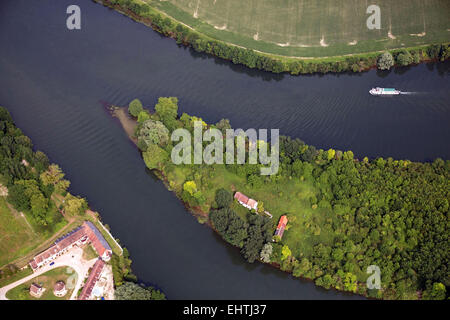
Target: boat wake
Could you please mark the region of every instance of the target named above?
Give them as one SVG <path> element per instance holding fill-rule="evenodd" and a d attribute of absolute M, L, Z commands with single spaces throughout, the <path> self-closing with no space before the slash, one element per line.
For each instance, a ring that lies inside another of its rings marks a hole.
<path fill-rule="evenodd" d="M 414 95 L 422 93 L 420 92 L 406 92 L 400 91 L 400 94 L 405 95 Z"/>

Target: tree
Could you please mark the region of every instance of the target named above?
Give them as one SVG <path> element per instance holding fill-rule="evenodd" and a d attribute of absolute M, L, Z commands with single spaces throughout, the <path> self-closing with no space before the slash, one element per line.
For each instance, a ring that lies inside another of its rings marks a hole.
<path fill-rule="evenodd" d="M 47 225 L 46 216 L 47 211 L 48 207 L 48 199 L 43 196 L 42 193 L 37 193 L 33 195 L 32 195 L 30 199 L 31 210 L 35 219 L 42 225 Z"/>
<path fill-rule="evenodd" d="M 56 190 L 61 193 L 66 191 L 70 185 L 69 181 L 63 179 L 65 175 L 57 164 L 51 164 L 48 169 L 48 170 L 41 173 L 40 178 L 44 185 L 45 186 L 50 185 L 54 185 Z"/>
<path fill-rule="evenodd" d="M 167 145 L 169 140 L 169 131 L 166 127 L 162 122 L 149 119 L 144 122 L 138 133 L 138 139 L 139 143 L 143 143 L 143 145 L 147 148 L 150 144 L 154 144 L 163 147 Z"/>
<path fill-rule="evenodd" d="M 82 198 L 74 196 L 68 193 L 64 200 L 63 209 L 65 213 L 66 214 L 70 216 L 77 216 L 81 214 L 84 214 L 88 207 L 86 200 Z"/>
<path fill-rule="evenodd" d="M 282 248 L 282 252 L 281 250 L 282 255 L 281 260 L 286 260 L 288 257 L 292 256 L 292 253 L 290 249 L 287 245 L 284 245 Z"/>
<path fill-rule="evenodd" d="M 169 157 L 167 152 L 163 149 L 154 144 L 150 144 L 147 149 L 143 154 L 144 161 L 147 167 L 152 170 L 153 169 L 161 169 L 164 165 L 168 158 Z"/>
<path fill-rule="evenodd" d="M 233 199 L 232 193 L 223 188 L 221 188 L 216 191 L 215 200 L 218 207 L 219 208 L 229 207 Z"/>
<path fill-rule="evenodd" d="M 264 213 L 265 210 L 263 201 L 259 201 L 258 203 L 257 210 L 258 213 Z"/>
<path fill-rule="evenodd" d="M 190 194 L 192 197 L 197 191 L 197 187 L 195 181 L 186 181 L 183 185 L 183 190 Z"/>
<path fill-rule="evenodd" d="M 270 263 L 271 261 L 270 257 L 271 257 L 273 249 L 273 247 L 271 243 L 266 243 L 261 251 L 260 256 L 262 261 L 266 263 Z"/>
<path fill-rule="evenodd" d="M 212 210 L 209 216 L 215 228 L 222 236 L 226 241 L 235 246 L 242 247 L 247 236 L 247 225 L 234 211 L 227 207 L 217 210 Z"/>
<path fill-rule="evenodd" d="M 143 111 L 143 107 L 141 101 L 137 99 L 135 99 L 131 101 L 128 108 L 129 113 L 134 117 L 138 117 L 139 113 Z"/>
<path fill-rule="evenodd" d="M 377 61 L 377 65 L 378 69 L 383 70 L 389 70 L 394 64 L 394 59 L 391 53 L 389 52 L 384 52 L 378 57 Z"/>
<path fill-rule="evenodd" d="M 432 288 L 428 290 L 425 290 L 423 294 L 423 299 L 426 300 L 444 300 L 446 297 L 446 289 L 445 285 L 441 283 L 436 282 L 432 284 Z"/>
<path fill-rule="evenodd" d="M 17 184 L 15 184 L 8 188 L 8 199 L 7 197 L 8 202 L 12 204 L 16 210 L 21 211 L 25 211 L 30 209 L 30 199 L 25 193 L 26 187 L 23 185 Z"/>
<path fill-rule="evenodd" d="M 48 158 L 43 152 L 39 151 L 37 151 L 34 156 L 34 160 L 35 164 L 34 165 L 38 171 L 39 172 L 41 172 L 47 169 L 48 168 L 50 163 Z"/>
<path fill-rule="evenodd" d="M 171 132 L 177 127 L 177 123 L 176 119 L 178 112 L 178 99 L 175 97 L 160 97 L 157 104 L 155 106 L 155 110 L 157 114 L 160 118 L 162 122 Z"/>
<path fill-rule="evenodd" d="M 145 111 L 141 111 L 138 115 L 138 123 L 143 123 L 148 120 L 150 119 L 150 115 Z"/>
<path fill-rule="evenodd" d="M 246 260 L 251 263 L 258 259 L 261 251 L 265 243 L 269 242 L 272 238 L 270 221 L 267 217 L 263 217 L 258 215 L 250 215 L 248 219 L 250 225 L 248 229 L 248 236 L 242 248 L 241 252 Z"/>
<path fill-rule="evenodd" d="M 327 160 L 329 161 L 333 159 L 334 159 L 336 152 L 334 149 L 329 149 L 327 152 Z"/>
<path fill-rule="evenodd" d="M 146 288 L 145 286 L 136 284 L 136 283 L 126 281 L 123 285 L 117 287 L 114 293 L 115 300 L 165 300 L 165 295 L 161 292 L 151 287 Z"/>
<path fill-rule="evenodd" d="M 304 276 L 311 270 L 312 266 L 311 262 L 307 259 L 309 258 L 303 258 L 298 265 L 294 266 L 293 275 L 297 277 Z"/>
<path fill-rule="evenodd" d="M 406 50 L 404 50 L 398 54 L 396 58 L 396 62 L 400 65 L 402 66 L 406 66 L 412 63 L 413 62 L 413 58 L 411 54 Z"/>
<path fill-rule="evenodd" d="M 228 119 L 222 119 L 217 123 L 216 124 L 216 128 L 222 131 L 223 134 L 225 134 L 227 129 L 231 129 L 231 127 L 230 123 Z"/>
<path fill-rule="evenodd" d="M 0 106 L 0 121 L 4 121 L 12 123 L 12 118 L 9 112 L 6 108 Z"/>
<path fill-rule="evenodd" d="M 345 274 L 344 281 L 344 289 L 347 291 L 356 292 L 357 288 L 357 276 L 349 272 Z"/>

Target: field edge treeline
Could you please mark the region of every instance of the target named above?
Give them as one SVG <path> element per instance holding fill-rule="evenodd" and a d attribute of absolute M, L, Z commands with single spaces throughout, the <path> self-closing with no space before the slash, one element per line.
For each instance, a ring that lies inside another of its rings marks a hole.
<path fill-rule="evenodd" d="M 191 47 L 198 52 L 203 52 L 250 68 L 277 73 L 288 73 L 292 75 L 335 72 L 363 72 L 377 67 L 377 61 L 384 51 L 363 53 L 351 55 L 322 58 L 300 58 L 288 57 L 265 53 L 242 47 L 209 37 L 193 29 L 162 12 L 150 4 L 137 0 L 93 0 L 124 14 L 139 22 L 151 27 L 158 32 L 168 37 L 175 39 L 177 43 Z M 393 56 L 395 66 L 406 66 L 428 61 L 443 61 L 450 58 L 450 42 L 445 43 L 424 45 L 412 47 L 386 50 Z"/>

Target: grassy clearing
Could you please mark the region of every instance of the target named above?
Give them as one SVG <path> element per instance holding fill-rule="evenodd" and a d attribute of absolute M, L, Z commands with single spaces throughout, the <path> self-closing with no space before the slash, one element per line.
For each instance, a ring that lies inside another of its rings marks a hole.
<path fill-rule="evenodd" d="M 86 245 L 83 249 L 83 259 L 87 260 L 88 261 L 97 258 L 98 256 L 97 254 L 91 245 Z"/>
<path fill-rule="evenodd" d="M 3 265 L 28 252 L 39 243 L 42 238 L 38 233 L 36 233 L 27 221 L 26 218 L 16 211 L 9 208 L 4 198 L 5 197 L 0 197 L 0 266 Z"/>
<path fill-rule="evenodd" d="M 147 2 L 154 7 L 177 20 L 210 37 L 244 47 L 272 54 L 299 57 L 326 57 L 380 51 L 387 49 L 418 46 L 438 42 L 446 42 L 449 38 L 450 20 L 448 16 L 450 9 L 450 2 L 443 0 L 429 0 L 425 2 L 420 0 L 381 0 L 377 2 L 381 10 L 381 30 L 369 30 L 366 25 L 366 21 L 370 15 L 365 13 L 369 3 L 356 0 L 308 0 L 296 1 L 274 0 L 256 0 L 243 2 L 238 0 L 168 0 Z"/>
<path fill-rule="evenodd" d="M 49 271 L 29 281 L 10 290 L 6 293 L 6 297 L 11 300 L 68 300 L 72 293 L 73 289 L 68 289 L 68 291 L 64 297 L 56 297 L 53 293 L 53 287 L 56 282 L 61 280 L 65 282 L 67 287 L 69 277 L 75 274 L 77 276 L 78 276 L 72 268 L 72 274 L 67 271 L 68 267 L 61 267 Z M 29 288 L 32 283 L 36 283 L 46 289 L 42 296 L 39 298 L 32 297 L 29 293 Z M 75 283 L 76 279 L 69 281 Z"/>
<path fill-rule="evenodd" d="M 331 232 L 324 226 L 331 222 L 333 218 L 328 209 L 312 208 L 309 198 L 317 193 L 311 182 L 294 178 L 290 179 L 283 178 L 276 184 L 263 184 L 260 188 L 249 187 L 246 179 L 239 176 L 229 171 L 222 165 L 216 165 L 201 169 L 200 174 L 197 170 L 197 176 L 202 177 L 194 180 L 207 200 L 202 207 L 202 212 L 208 212 L 215 202 L 214 198 L 217 189 L 222 188 L 232 191 L 240 191 L 248 196 L 264 203 L 264 208 L 273 215 L 273 229 L 275 229 L 281 215 L 287 214 L 291 217 L 295 217 L 289 224 L 289 228 L 285 231 L 282 242 L 288 245 L 295 257 L 309 257 L 314 246 L 319 243 L 332 245 L 334 239 Z M 171 187 L 175 191 L 181 191 L 184 182 L 196 174 L 187 167 L 175 166 L 168 171 L 168 177 Z M 246 219 L 250 211 L 234 201 L 231 208 L 242 218 Z"/>
<path fill-rule="evenodd" d="M 49 212 L 57 222 L 50 227 L 44 227 L 36 223 L 30 212 L 18 213 L 11 205 L 7 203 L 4 197 L 0 197 L 0 267 L 12 262 L 16 262 L 20 258 L 19 266 L 25 265 L 30 255 L 32 255 L 46 248 L 41 248 L 41 245 L 50 239 L 69 223 L 62 217 L 55 205 L 51 202 Z M 21 259 L 22 257 L 26 259 Z"/>

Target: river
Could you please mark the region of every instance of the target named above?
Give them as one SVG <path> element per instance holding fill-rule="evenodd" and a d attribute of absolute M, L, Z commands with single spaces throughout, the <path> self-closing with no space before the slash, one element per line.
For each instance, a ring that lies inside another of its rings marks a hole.
<path fill-rule="evenodd" d="M 36 149 L 44 151 L 52 161 L 61 165 L 71 183 L 70 192 L 87 197 L 92 208 L 100 212 L 105 222 L 110 225 L 113 233 L 131 253 L 134 271 L 140 280 L 148 284 L 156 283 L 172 299 L 354 299 L 360 297 L 316 287 L 312 282 L 294 279 L 290 275 L 259 263 L 247 264 L 236 249 L 224 243 L 213 231 L 197 222 L 184 208 L 174 195 L 148 173 L 138 152 L 118 123 L 102 107 L 101 101 L 123 106 L 137 96 L 147 107 L 152 107 L 159 96 L 175 96 L 179 98 L 179 111 L 202 117 L 207 122 L 215 122 L 223 118 L 229 118 L 233 127 L 278 128 L 282 134 L 298 137 L 320 148 L 352 149 L 358 158 L 380 156 L 425 161 L 439 157 L 450 159 L 449 63 L 427 64 L 380 73 L 375 70 L 361 74 L 319 75 L 296 77 L 259 72 L 193 52 L 120 14 L 90 1 L 46 0 L 35 1 L 17 0 L 2 0 L 0 8 L 0 104 L 10 110 L 17 124 L 33 141 Z M 82 29 L 71 31 L 66 28 L 66 7 L 77 3 L 81 9 Z M 374 86 L 392 87 L 415 93 L 391 98 L 371 97 L 367 91 Z"/>

